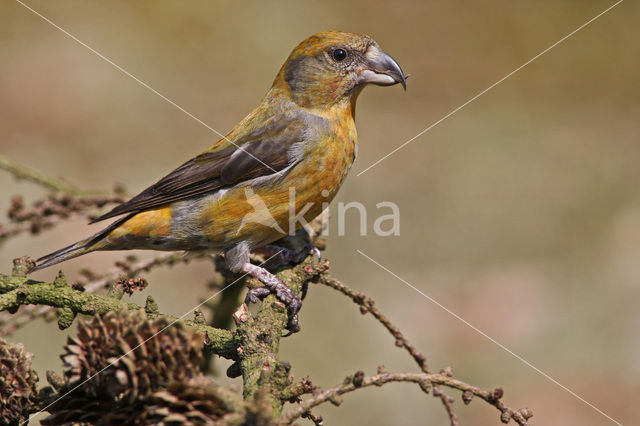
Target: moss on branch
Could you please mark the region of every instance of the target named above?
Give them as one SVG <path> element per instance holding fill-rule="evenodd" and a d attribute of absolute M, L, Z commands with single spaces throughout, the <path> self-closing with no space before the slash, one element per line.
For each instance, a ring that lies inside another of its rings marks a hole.
<path fill-rule="evenodd" d="M 59 318 L 59 325 L 69 327 L 76 314 L 84 314 L 91 315 L 96 314 L 103 315 L 110 311 L 118 311 L 122 309 L 136 310 L 144 308 L 135 304 L 107 296 L 84 292 L 73 288 L 67 285 L 64 275 L 59 274 L 54 282 L 39 282 L 26 279 L 21 268 L 14 266 L 14 273 L 9 276 L 0 274 L 0 292 L 5 292 L 0 295 L 0 311 L 15 312 L 22 305 L 45 305 L 61 309 L 62 314 Z M 237 359 L 237 340 L 232 332 L 197 323 L 191 320 L 182 320 L 185 324 L 198 330 L 205 338 L 205 351 L 230 359 Z M 165 317 L 171 322 L 180 320 L 174 317 L 156 312 L 150 312 L 147 308 L 147 313 L 150 318 Z"/>
<path fill-rule="evenodd" d="M 232 376 L 241 375 L 243 379 L 243 394 L 245 399 L 249 400 L 259 398 L 271 409 L 274 420 L 279 418 L 285 399 L 281 398 L 281 394 L 291 385 L 290 366 L 287 362 L 279 361 L 279 345 L 282 335 L 286 333 L 286 328 L 288 316 L 285 306 L 273 295 L 269 295 L 261 303 L 256 314 L 252 315 L 242 307 L 235 314 L 238 324 L 237 333 L 239 360 L 228 370 L 228 375 Z M 299 296 L 303 294 L 305 285 L 314 277 L 308 271 L 312 270 L 313 259 L 309 257 L 302 263 L 294 267 L 290 266 L 278 272 L 277 276 L 281 279 Z M 252 280 L 248 280 L 250 285 L 257 284 Z"/>

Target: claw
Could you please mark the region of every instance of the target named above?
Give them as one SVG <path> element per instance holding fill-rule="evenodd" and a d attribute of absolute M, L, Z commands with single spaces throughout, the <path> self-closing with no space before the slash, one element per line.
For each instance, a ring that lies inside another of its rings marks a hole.
<path fill-rule="evenodd" d="M 293 334 L 294 333 L 299 332 L 301 328 L 298 322 L 298 315 L 297 312 L 295 315 L 291 316 L 290 317 L 286 328 L 289 332 L 285 334 L 281 337 L 287 337 Z"/>
<path fill-rule="evenodd" d="M 245 298 L 245 304 L 253 303 L 257 303 L 263 300 L 267 295 L 271 294 L 271 290 L 266 287 L 258 287 L 260 288 L 249 289 Z"/>
<path fill-rule="evenodd" d="M 320 251 L 317 247 L 313 246 L 312 247 L 310 250 L 310 253 L 313 257 L 313 255 L 317 256 L 318 261 L 320 261 L 322 260 L 322 256 Z"/>
<path fill-rule="evenodd" d="M 298 322 L 298 312 L 301 308 L 302 300 L 293 291 L 290 287 L 286 285 L 283 281 L 263 268 L 246 262 L 242 267 L 242 271 L 261 281 L 266 286 L 249 290 L 245 299 L 248 304 L 250 302 L 255 303 L 272 293 L 286 306 L 288 315 L 288 323 L 286 328 L 289 332 L 287 335 L 297 332 L 300 328 Z"/>

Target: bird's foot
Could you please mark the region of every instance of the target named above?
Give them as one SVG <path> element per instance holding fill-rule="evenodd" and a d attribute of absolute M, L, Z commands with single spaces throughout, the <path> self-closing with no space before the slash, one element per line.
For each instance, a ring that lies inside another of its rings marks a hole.
<path fill-rule="evenodd" d="M 290 332 L 286 336 L 299 331 L 300 327 L 298 323 L 298 313 L 302 304 L 301 298 L 296 295 L 292 289 L 276 276 L 259 266 L 247 263 L 242 266 L 242 271 L 257 279 L 264 284 L 264 287 L 249 290 L 245 299 L 245 303 L 256 303 L 272 293 L 286 306 L 288 314 L 288 321 L 286 329 Z"/>
<path fill-rule="evenodd" d="M 254 250 L 254 253 L 262 254 L 268 259 L 265 263 L 265 267 L 272 269 L 291 263 L 296 264 L 300 263 L 310 255 L 314 255 L 317 256 L 318 260 L 321 260 L 321 253 L 319 249 L 310 243 L 301 248 L 303 249 L 296 251 L 275 245 L 266 245 Z"/>

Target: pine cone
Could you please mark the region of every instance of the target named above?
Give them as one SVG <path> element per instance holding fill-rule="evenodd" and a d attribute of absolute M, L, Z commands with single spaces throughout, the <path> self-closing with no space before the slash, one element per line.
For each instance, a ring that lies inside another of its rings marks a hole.
<path fill-rule="evenodd" d="M 214 390 L 215 384 L 211 379 L 203 376 L 186 382 L 174 383 L 166 389 L 152 394 L 148 399 L 140 418 L 144 424 L 173 424 L 177 425 L 188 424 L 213 424 L 220 421 L 228 412 L 223 404 L 216 395 Z"/>
<path fill-rule="evenodd" d="M 164 318 L 149 320 L 143 311 L 123 312 L 118 313 L 110 312 L 103 317 L 96 316 L 89 322 L 80 322 L 78 329 L 78 337 L 69 339 L 62 357 L 65 369 L 64 375 L 69 389 L 82 384 L 82 391 L 90 396 L 109 396 L 115 399 L 125 399 L 132 402 L 172 383 L 187 380 L 200 374 L 199 366 L 202 359 L 202 338 L 194 331 L 185 327 L 180 323 L 171 324 Z"/>
<path fill-rule="evenodd" d="M 95 425 L 139 426 L 153 424 L 175 425 L 224 424 L 223 418 L 228 412 L 223 404 L 215 394 L 215 383 L 211 379 L 203 376 L 184 382 L 175 383 L 164 389 L 151 394 L 147 398 L 137 400 L 132 403 L 123 400 L 117 401 L 88 395 L 76 392 L 55 403 L 52 408 L 53 414 L 41 421 L 42 425 L 80 424 Z"/>
<path fill-rule="evenodd" d="M 12 344 L 0 339 L 0 424 L 7 424 L 17 423 L 26 419 L 29 413 L 34 411 L 37 397 L 37 392 L 36 383 L 38 379 L 37 373 L 31 369 L 31 364 L 32 354 L 28 353 L 22 344 Z"/>
<path fill-rule="evenodd" d="M 47 409 L 51 414 L 47 417 L 41 420 L 41 425 L 92 425 L 115 424 L 124 425 L 131 424 L 131 419 L 135 419 L 135 413 L 132 413 L 129 406 L 119 406 L 118 402 L 106 396 L 97 397 L 88 395 L 82 392 L 75 391 L 54 402 Z M 112 416 L 113 423 L 105 423 L 106 416 Z M 65 388 L 64 392 L 69 392 Z"/>

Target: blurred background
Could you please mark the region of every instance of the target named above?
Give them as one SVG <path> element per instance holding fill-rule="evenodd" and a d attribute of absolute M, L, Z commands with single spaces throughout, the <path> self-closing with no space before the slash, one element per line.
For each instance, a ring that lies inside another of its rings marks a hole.
<path fill-rule="evenodd" d="M 359 249 L 622 423 L 638 422 L 636 402 L 640 394 L 640 159 L 639 4 L 626 1 L 363 175 L 356 174 L 611 5 L 613 1 L 500 1 L 308 2 L 100 2 L 31 0 L 27 4 L 224 134 L 259 102 L 291 49 L 307 35 L 330 28 L 369 33 L 411 76 L 406 94 L 399 87 L 366 89 L 358 101 L 359 158 L 335 202 L 361 201 L 369 208 L 368 236 L 360 236 L 356 211 L 347 218 L 347 236 L 337 237 L 336 214 L 331 221 L 327 254 L 335 277 L 373 297 L 379 306 L 427 356 L 433 371 L 451 365 L 457 378 L 484 388 L 503 387 L 508 406 L 532 408 L 538 425 L 608 425 L 612 422 L 357 253 Z M 14 1 L 0 4 L 0 152 L 24 164 L 86 188 L 107 189 L 119 181 L 132 193 L 143 189 L 219 138 L 214 134 Z M 371 374 L 380 363 L 391 371 L 418 371 L 409 357 L 370 316 L 362 316 L 350 301 L 326 288 L 312 287 L 300 316 L 304 331 L 282 341 L 281 358 L 291 361 L 296 377 L 310 375 L 318 386 L 331 387 L 359 368 Z M 345 396 L 342 407 L 322 406 L 325 424 L 444 425 L 448 422 L 441 404 L 408 384 L 394 384 Z M 208 295 L 205 283 L 213 274 L 207 262 L 147 273 L 150 287 L 132 300 L 140 303 L 152 293 L 163 312 L 181 315 Z M 26 254 L 38 257 L 98 230 L 77 219 L 34 237 L 14 238 L 0 248 L 0 271 L 9 271 L 11 259 Z M 62 370 L 59 358 L 67 333 L 38 320 L 11 337 L 26 344 L 42 379 L 46 369 Z M 381 237 L 372 234 L 377 202 L 394 201 L 401 210 L 401 236 Z M 463 425 L 500 425 L 497 410 L 477 400 L 465 407 L 456 393 L 457 412 Z M 31 201 L 45 192 L 0 172 L 0 209 L 6 210 L 10 196 L 19 192 Z M 65 264 L 62 268 L 72 279 L 82 265 L 107 270 L 122 253 L 97 253 Z M 52 279 L 56 268 L 39 272 L 35 278 Z"/>

